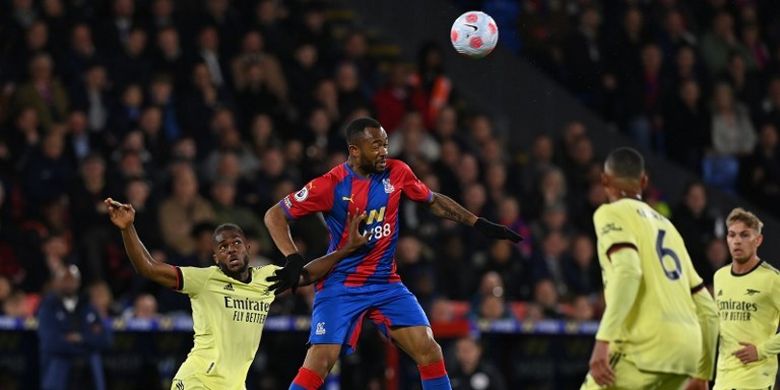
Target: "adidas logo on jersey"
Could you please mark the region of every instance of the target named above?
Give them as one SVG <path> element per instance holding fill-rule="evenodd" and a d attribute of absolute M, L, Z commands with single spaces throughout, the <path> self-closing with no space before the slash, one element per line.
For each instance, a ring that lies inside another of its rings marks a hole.
<path fill-rule="evenodd" d="M 224 286 L 224 290 L 230 291 L 234 291 L 234 287 L 233 287 L 232 283 L 228 283 Z"/>

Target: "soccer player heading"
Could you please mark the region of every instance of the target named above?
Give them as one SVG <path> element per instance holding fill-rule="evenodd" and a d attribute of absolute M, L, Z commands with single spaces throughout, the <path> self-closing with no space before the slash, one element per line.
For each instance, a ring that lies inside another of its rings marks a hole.
<path fill-rule="evenodd" d="M 775 383 L 778 366 L 776 354 L 780 353 L 780 335 L 776 333 L 780 314 L 780 271 L 759 258 L 757 251 L 763 240 L 762 230 L 763 224 L 754 214 L 741 208 L 735 208 L 727 217 L 727 242 L 732 259 L 732 263 L 723 267 L 716 272 L 714 278 L 714 291 L 719 310 L 720 330 L 720 342 L 715 389 L 750 388 L 771 388 Z"/>
<path fill-rule="evenodd" d="M 269 308 L 275 296 L 268 280 L 279 267 L 271 265 L 256 268 L 248 266 L 248 244 L 243 230 L 235 224 L 222 224 L 214 230 L 213 237 L 215 267 L 176 267 L 159 261 L 153 258 L 140 240 L 134 226 L 135 211 L 131 205 L 117 202 L 109 198 L 105 200 L 112 223 L 120 229 L 127 254 L 138 273 L 166 287 L 175 289 L 189 296 L 192 306 L 194 345 L 188 357 L 176 373 L 171 389 L 187 388 L 244 389 L 248 370 L 254 359 Z M 357 214 L 346 222 L 345 243 L 339 250 L 312 261 L 302 268 L 301 285 L 308 284 L 328 273 L 334 264 L 366 243 L 368 238 L 360 234 L 358 227 L 365 218 L 364 214 Z"/>
<path fill-rule="evenodd" d="M 303 365 L 290 388 L 295 389 L 317 389 L 337 359 L 344 345 L 349 351 L 355 348 L 363 318 L 367 317 L 377 324 L 380 330 L 395 340 L 418 364 L 424 389 L 449 389 L 450 385 L 444 365 L 441 349 L 434 339 L 427 319 L 417 300 L 402 283 L 396 271 L 394 255 L 398 238 L 399 208 L 402 194 L 414 201 L 427 205 L 434 215 L 470 226 L 489 238 L 519 241 L 523 238 L 507 227 L 476 216 L 445 195 L 433 192 L 421 182 L 403 161 L 388 158 L 388 137 L 380 123 L 370 118 L 354 119 L 347 127 L 348 160 L 325 174 L 312 180 L 299 191 L 288 195 L 266 213 L 265 222 L 274 242 L 286 259 L 285 267 L 275 271 L 273 288 L 277 292 L 296 288 L 304 259 L 296 247 L 290 235 L 288 220 L 319 212 L 323 213 L 330 235 L 329 253 L 344 246 L 345 223 L 349 217 L 363 213 L 367 215 L 362 230 L 368 239 L 367 245 L 341 260 L 328 275 L 315 285 L 315 297 L 310 335 L 310 347 Z"/>
<path fill-rule="evenodd" d="M 678 389 L 690 378 L 687 389 L 704 389 L 713 373 L 717 332 L 717 315 L 714 301 L 696 272 L 681 237 L 669 220 L 662 216 L 641 200 L 648 181 L 641 154 L 630 148 L 618 148 L 608 155 L 601 180 L 610 202 L 598 208 L 593 217 L 598 243 L 597 247 L 605 288 L 606 309 L 600 324 L 590 363 L 590 371 L 581 388 L 585 390 L 609 387 L 632 389 L 637 388 Z"/>

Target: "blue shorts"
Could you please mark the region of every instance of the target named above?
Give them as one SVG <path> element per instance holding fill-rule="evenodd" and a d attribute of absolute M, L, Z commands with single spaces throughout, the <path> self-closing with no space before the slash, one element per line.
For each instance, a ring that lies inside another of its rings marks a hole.
<path fill-rule="evenodd" d="M 350 353 L 355 350 L 364 318 L 368 318 L 373 322 L 384 336 L 389 337 L 389 328 L 394 327 L 419 326 L 431 326 L 416 297 L 401 283 L 390 283 L 386 284 L 354 287 L 330 286 L 316 293 L 314 301 L 311 327 L 309 340 L 309 344 L 341 344 L 347 348 L 342 352 Z"/>

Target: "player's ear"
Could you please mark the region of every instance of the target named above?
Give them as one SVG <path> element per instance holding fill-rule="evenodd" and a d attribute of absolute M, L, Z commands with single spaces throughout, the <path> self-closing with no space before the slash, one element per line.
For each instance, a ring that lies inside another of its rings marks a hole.
<path fill-rule="evenodd" d="M 351 144 L 348 144 L 348 151 L 350 156 L 353 157 L 359 157 L 360 153 L 360 151 L 357 145 L 353 144 L 349 143 Z"/>
<path fill-rule="evenodd" d="M 644 173 L 642 173 L 642 175 L 640 179 L 640 185 L 643 192 L 647 187 L 649 183 L 649 177 Z"/>
<path fill-rule="evenodd" d="M 756 238 L 756 247 L 759 247 L 762 243 L 764 238 L 762 234 L 758 234 Z"/>

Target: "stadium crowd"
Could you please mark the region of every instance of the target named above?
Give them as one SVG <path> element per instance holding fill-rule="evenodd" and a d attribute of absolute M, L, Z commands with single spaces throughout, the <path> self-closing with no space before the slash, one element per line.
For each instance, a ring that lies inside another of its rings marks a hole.
<path fill-rule="evenodd" d="M 780 9 L 777 1 L 765 0 L 728 1 L 724 0 L 689 1 L 675 0 L 651 1 L 545 1 L 486 0 L 479 2 L 455 1 L 465 8 L 480 8 L 496 16 L 502 28 L 502 41 L 567 87 L 578 99 L 649 150 L 675 161 L 700 175 L 707 184 L 727 191 L 738 192 L 756 204 L 778 213 L 776 204 L 780 198 L 780 159 L 777 154 L 780 123 Z"/>
<path fill-rule="evenodd" d="M 211 232 L 216 224 L 232 222 L 242 226 L 251 238 L 252 266 L 281 260 L 261 221 L 270 205 L 347 158 L 342 126 L 356 116 L 376 116 L 390 136 L 391 154 L 407 162 L 431 189 L 451 196 L 473 212 L 512 227 L 527 239 L 518 244 L 485 240 L 450 222 L 440 221 L 408 201 L 404 206 L 397 256 L 399 273 L 435 323 L 461 318 L 597 319 L 602 309 L 600 271 L 594 248 L 592 212 L 606 200 L 599 178 L 602 163 L 583 124 L 571 121 L 557 134 L 539 134 L 527 148 L 509 150 L 488 116 L 468 109 L 446 72 L 438 46 L 422 46 L 415 64 L 387 57 L 375 49 L 377 40 L 327 4 L 313 1 L 229 0 L 124 0 L 85 2 L 15 0 L 1 3 L 0 26 L 0 313 L 12 316 L 33 316 L 56 271 L 69 264 L 79 265 L 88 297 L 100 315 L 146 317 L 189 311 L 186 296 L 154 286 L 135 275 L 101 201 L 109 196 L 131 203 L 137 211 L 136 228 L 154 256 L 174 265 L 212 266 Z M 620 9 L 575 8 L 595 2 L 564 2 L 572 7 L 556 10 L 546 1 L 483 1 L 487 13 L 491 4 L 516 3 L 521 52 L 565 83 L 582 100 L 652 149 L 704 173 L 705 180 L 734 189 L 737 180 L 720 183 L 732 160 L 739 164 L 753 199 L 767 205 L 777 200 L 780 166 L 776 151 L 780 98 L 780 77 L 774 75 L 780 55 L 767 41 L 777 33 L 777 20 L 761 20 L 759 9 L 774 3 L 709 1 L 701 11 L 675 1 L 646 2 Z M 678 205 L 653 188 L 647 199 L 672 219 L 685 238 L 700 274 L 711 283 L 713 271 L 728 261 L 719 211 L 709 208 L 705 185 L 693 182 Z M 328 235 L 320 219 L 307 217 L 293 227 L 299 246 L 310 259 L 325 253 Z M 272 314 L 309 314 L 313 290 L 304 288 L 273 303 Z M 464 342 L 457 347 L 473 360 L 477 346 Z M 560 20 L 580 20 L 577 30 Z"/>

